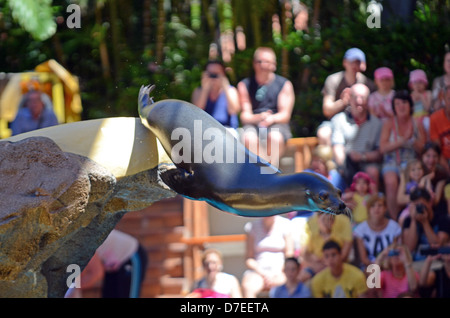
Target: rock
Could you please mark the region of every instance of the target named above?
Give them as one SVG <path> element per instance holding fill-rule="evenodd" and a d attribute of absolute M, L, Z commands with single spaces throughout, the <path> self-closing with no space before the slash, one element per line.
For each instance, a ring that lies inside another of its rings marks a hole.
<path fill-rule="evenodd" d="M 176 194 L 158 185 L 156 168 L 117 180 L 110 172 L 88 158 L 62 151 L 51 139 L 44 137 L 33 137 L 16 142 L 0 142 L 0 297 L 63 297 L 72 271 L 68 271 L 69 265 L 74 264 L 83 269 L 99 246 L 126 212 L 142 209 L 161 199 L 173 196 Z"/>

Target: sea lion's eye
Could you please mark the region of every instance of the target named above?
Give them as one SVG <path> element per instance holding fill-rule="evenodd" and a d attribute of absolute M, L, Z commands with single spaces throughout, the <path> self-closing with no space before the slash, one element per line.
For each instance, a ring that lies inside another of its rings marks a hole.
<path fill-rule="evenodd" d="M 325 201 L 328 197 L 328 192 L 324 191 L 321 191 L 319 194 L 319 199 L 323 201 Z"/>
<path fill-rule="evenodd" d="M 305 194 L 308 196 L 310 196 L 311 195 L 310 190 L 305 190 Z"/>

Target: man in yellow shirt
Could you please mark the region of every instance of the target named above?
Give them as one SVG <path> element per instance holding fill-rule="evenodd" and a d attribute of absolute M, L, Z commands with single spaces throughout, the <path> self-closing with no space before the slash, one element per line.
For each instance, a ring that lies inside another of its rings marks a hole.
<path fill-rule="evenodd" d="M 308 220 L 305 232 L 306 240 L 304 248 L 301 252 L 304 262 L 304 267 L 299 276 L 300 281 L 307 281 L 326 267 L 323 256 L 322 249 L 325 243 L 331 239 L 335 241 L 340 245 L 342 258 L 345 262 L 349 255 L 352 245 L 353 240 L 351 222 L 347 216 L 343 215 L 332 216 L 324 213 L 325 214 L 315 214 Z"/>
<path fill-rule="evenodd" d="M 343 261 L 341 254 L 341 248 L 338 243 L 332 240 L 328 240 L 324 245 L 322 250 L 327 267 L 312 278 L 311 283 L 311 291 L 314 298 L 354 298 L 363 297 L 366 293 L 368 289 L 364 273 L 358 268 Z"/>

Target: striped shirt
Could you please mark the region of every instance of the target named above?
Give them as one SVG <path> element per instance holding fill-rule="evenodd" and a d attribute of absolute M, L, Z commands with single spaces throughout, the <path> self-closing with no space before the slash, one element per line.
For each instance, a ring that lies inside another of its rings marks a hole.
<path fill-rule="evenodd" d="M 361 152 L 362 153 L 375 150 L 379 148 L 379 142 L 382 126 L 382 122 L 375 116 L 368 114 L 368 119 L 360 125 L 357 124 L 348 110 L 337 114 L 331 119 L 333 130 L 331 141 L 333 145 L 341 144 L 345 146 L 345 152 L 348 153 L 351 151 Z"/>

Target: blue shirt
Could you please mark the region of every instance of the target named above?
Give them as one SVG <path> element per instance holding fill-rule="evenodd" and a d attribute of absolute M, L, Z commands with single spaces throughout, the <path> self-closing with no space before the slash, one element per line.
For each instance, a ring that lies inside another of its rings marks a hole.
<path fill-rule="evenodd" d="M 58 124 L 57 118 L 52 109 L 45 107 L 43 111 L 38 119 L 33 119 L 32 115 L 30 111 L 27 107 L 20 107 L 16 116 L 16 117 L 12 123 L 11 122 L 12 135 L 16 135 L 34 130 L 56 125 Z"/>
<path fill-rule="evenodd" d="M 297 287 L 293 293 L 289 295 L 289 292 L 285 284 L 283 285 L 272 288 L 269 293 L 270 298 L 311 298 L 311 292 L 309 288 L 304 284 L 300 282 L 297 286 Z"/>
<path fill-rule="evenodd" d="M 212 101 L 208 98 L 206 106 L 205 111 L 218 121 L 224 126 L 234 128 L 238 128 L 238 118 L 236 114 L 232 115 L 228 114 L 228 104 L 225 92 L 222 92 L 219 96 L 216 101 Z"/>

